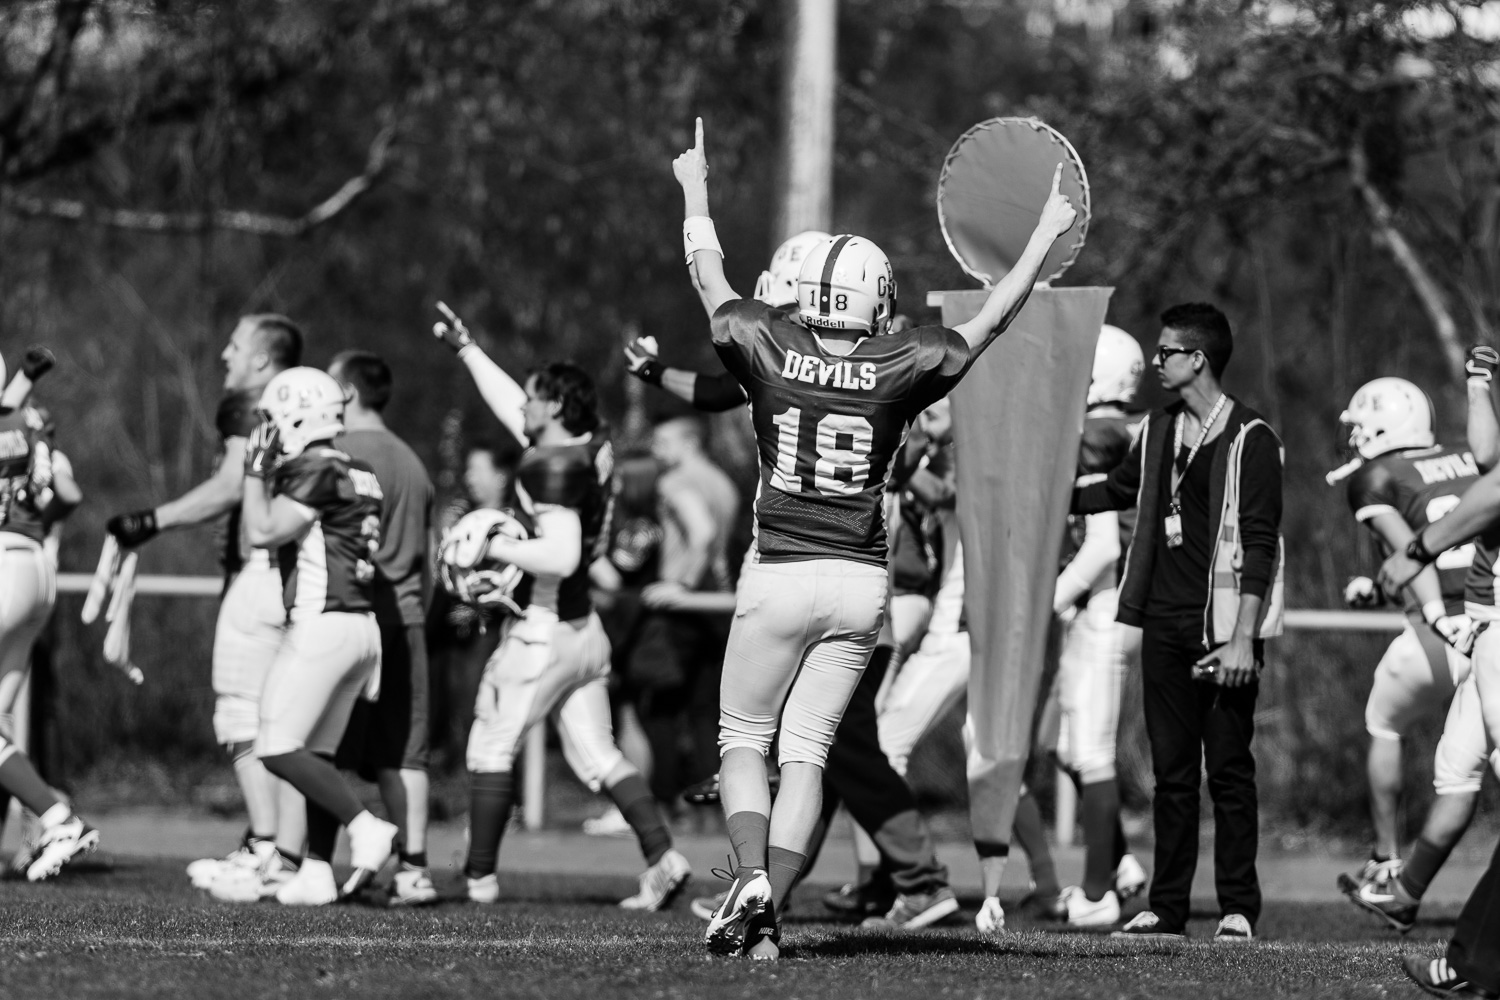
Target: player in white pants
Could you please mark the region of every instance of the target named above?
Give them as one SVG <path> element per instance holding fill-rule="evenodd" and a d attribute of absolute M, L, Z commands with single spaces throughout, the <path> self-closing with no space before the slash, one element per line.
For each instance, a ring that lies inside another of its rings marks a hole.
<path fill-rule="evenodd" d="M 139 547 L 164 530 L 222 523 L 222 560 L 228 584 L 222 600 L 213 643 L 211 678 L 215 699 L 213 722 L 215 740 L 229 752 L 250 820 L 240 845 L 224 857 L 198 859 L 187 867 L 193 885 L 208 890 L 221 875 L 237 880 L 254 874 L 280 844 L 294 844 L 297 857 L 306 834 L 304 805 L 296 790 L 268 773 L 254 753 L 261 689 L 281 641 L 286 621 L 281 580 L 272 553 L 252 548 L 244 539 L 240 522 L 246 442 L 260 420 L 256 413 L 263 388 L 279 373 L 300 363 L 304 335 L 292 320 L 273 313 L 240 317 L 221 356 L 225 364 L 224 391 L 214 419 L 221 443 L 211 476 L 185 494 L 158 507 L 118 514 L 108 519 L 107 529 L 125 549 Z"/>

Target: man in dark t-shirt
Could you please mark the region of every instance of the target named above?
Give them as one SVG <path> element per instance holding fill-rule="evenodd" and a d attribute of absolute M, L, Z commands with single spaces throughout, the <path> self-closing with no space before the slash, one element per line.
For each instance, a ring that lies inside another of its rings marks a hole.
<path fill-rule="evenodd" d="M 388 890 L 391 905 L 427 905 L 438 901 L 425 856 L 429 798 L 429 676 L 425 629 L 425 603 L 430 589 L 428 556 L 431 536 L 434 488 L 424 466 L 413 450 L 386 427 L 382 414 L 391 396 L 392 376 L 387 362 L 371 352 L 352 350 L 338 354 L 328 370 L 349 391 L 344 431 L 335 445 L 373 468 L 383 492 L 381 546 L 376 555 L 373 605 L 382 645 L 380 692 L 377 702 L 359 701 L 340 749 L 340 762 L 377 781 L 386 807 L 401 829 L 398 844 L 401 863 Z"/>

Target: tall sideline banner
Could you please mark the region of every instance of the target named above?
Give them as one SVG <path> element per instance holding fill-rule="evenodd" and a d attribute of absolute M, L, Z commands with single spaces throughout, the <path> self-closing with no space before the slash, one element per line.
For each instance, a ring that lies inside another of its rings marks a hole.
<path fill-rule="evenodd" d="M 972 833 L 983 854 L 999 854 L 1008 844 L 1032 737 L 1032 725 L 1043 669 L 1054 589 L 1079 449 L 1095 347 L 1113 288 L 1036 288 L 1010 328 L 984 354 L 951 395 L 957 456 L 957 509 L 965 563 L 965 603 L 972 653 L 967 710 L 972 739 L 967 766 Z M 950 328 L 975 316 L 989 295 L 987 290 L 940 292 L 943 324 Z"/>

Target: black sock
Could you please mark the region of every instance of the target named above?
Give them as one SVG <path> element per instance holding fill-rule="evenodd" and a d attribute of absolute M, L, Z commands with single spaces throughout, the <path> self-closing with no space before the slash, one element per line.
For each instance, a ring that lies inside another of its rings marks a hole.
<path fill-rule="evenodd" d="M 509 818 L 514 798 L 513 772 L 471 772 L 470 777 L 471 796 L 470 809 L 470 845 L 464 873 L 470 878 L 480 878 L 495 873 L 502 835 Z"/>
<path fill-rule="evenodd" d="M 646 782 L 639 772 L 634 771 L 605 790 L 635 833 L 648 865 L 655 865 L 672 846 L 672 838 L 655 799 Z"/>
<path fill-rule="evenodd" d="M 806 859 L 805 855 L 781 847 L 771 846 L 768 850 L 768 876 L 771 886 L 773 907 L 779 910 L 783 908 Z"/>
<path fill-rule="evenodd" d="M 1013 832 L 1016 840 L 1027 853 L 1031 871 L 1031 877 L 1036 886 L 1036 891 L 1043 895 L 1057 895 L 1060 890 L 1055 864 L 1046 841 L 1045 826 L 1035 797 L 1028 790 L 1019 800 L 1014 819 Z"/>
<path fill-rule="evenodd" d="M 270 773 L 286 781 L 303 794 L 309 805 L 315 803 L 334 816 L 340 824 L 346 825 L 365 809 L 329 759 L 304 748 L 288 753 L 263 757 L 262 763 Z"/>
<path fill-rule="evenodd" d="M 767 864 L 769 825 L 769 817 L 747 810 L 730 815 L 726 821 L 727 830 L 735 855 L 737 876 L 752 869 L 766 870 Z"/>
<path fill-rule="evenodd" d="M 413 868 L 428 868 L 428 863 L 427 856 L 425 851 L 418 852 L 400 852 L 400 858 L 401 862 Z"/>
<path fill-rule="evenodd" d="M 1450 855 L 1452 848 L 1443 848 L 1420 836 L 1414 846 L 1409 859 L 1402 868 L 1399 878 L 1402 886 L 1413 899 L 1420 900 L 1427 890 L 1432 880 Z"/>
<path fill-rule="evenodd" d="M 0 787 L 21 801 L 24 806 L 39 817 L 60 802 L 53 790 L 38 774 L 27 756 L 17 749 L 0 761 Z"/>
<path fill-rule="evenodd" d="M 1086 859 L 1083 887 L 1086 897 L 1096 903 L 1112 888 L 1116 864 L 1113 854 L 1119 807 L 1118 786 L 1113 778 L 1083 785 L 1080 804 L 1080 812 L 1086 849 Z"/>
<path fill-rule="evenodd" d="M 331 863 L 337 841 L 338 832 L 341 824 L 337 817 L 308 796 L 305 801 L 306 805 L 307 831 L 307 857 L 327 863 Z"/>

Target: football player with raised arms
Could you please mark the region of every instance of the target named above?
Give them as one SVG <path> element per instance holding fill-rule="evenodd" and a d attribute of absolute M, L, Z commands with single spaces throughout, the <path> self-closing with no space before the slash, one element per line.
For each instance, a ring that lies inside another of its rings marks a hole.
<path fill-rule="evenodd" d="M 1366 762 L 1375 839 L 1370 858 L 1355 878 L 1340 875 L 1339 886 L 1359 906 L 1361 893 L 1374 899 L 1389 893 L 1391 883 L 1401 872 L 1399 818 L 1402 793 L 1402 740 L 1423 716 L 1447 705 L 1470 670 L 1468 654 L 1473 642 L 1473 626 L 1464 613 L 1464 585 L 1474 551 L 1467 539 L 1420 572 L 1405 589 L 1403 602 L 1408 621 L 1378 663 L 1364 713 L 1370 740 Z M 1480 473 L 1472 452 L 1435 443 L 1431 403 L 1425 392 L 1405 379 L 1383 376 L 1359 388 L 1339 420 L 1349 428 L 1349 445 L 1357 451 L 1358 459 L 1329 476 L 1330 482 L 1347 479 L 1347 501 L 1355 519 L 1371 531 L 1383 557 L 1405 550 L 1414 535 L 1452 510 Z M 1438 843 L 1422 836 L 1415 846 L 1418 879 L 1423 887 L 1466 827 L 1477 802 L 1478 784 L 1464 779 L 1445 781 L 1440 773 L 1428 828 Z M 1378 593 L 1368 578 L 1356 578 L 1346 590 L 1346 601 L 1357 607 L 1374 604 Z"/>
<path fill-rule="evenodd" d="M 1433 762 L 1435 795 L 1409 858 L 1404 863 L 1374 856 L 1358 877 L 1340 876 L 1340 887 L 1355 905 L 1382 918 L 1389 926 L 1404 933 L 1413 928 L 1423 895 L 1473 819 L 1486 767 L 1500 764 L 1500 756 L 1486 735 L 1472 653 L 1461 664 L 1464 676 L 1453 692 Z M 1491 347 L 1474 348 L 1467 366 L 1469 452 L 1446 451 L 1451 460 L 1460 460 L 1465 472 L 1490 470 L 1500 458 L 1500 432 L 1489 388 L 1500 357 Z M 1439 552 L 1434 560 L 1447 610 L 1454 572 L 1460 563 L 1466 566 L 1462 593 L 1466 612 L 1472 599 L 1483 598 L 1485 554 L 1482 535 L 1477 541 Z M 1459 503 L 1446 491 L 1435 498 L 1432 514 L 1445 515 Z M 1447 691 L 1447 683 L 1427 684 L 1425 708 Z M 1405 588 L 1409 594 L 1433 569 L 1429 566 Z M 1424 480 L 1435 480 L 1443 462 L 1428 467 Z M 1427 525 L 1412 521 L 1413 538 Z M 1479 481 L 1467 473 L 1461 478 L 1467 486 Z M 1413 393 L 1402 393 L 1402 398 L 1417 399 Z M 1371 705 L 1376 706 L 1376 692 L 1371 693 Z M 1391 407 L 1399 418 L 1403 408 Z M 1441 518 L 1435 515 L 1427 524 L 1434 524 Z"/>
<path fill-rule="evenodd" d="M 397 827 L 370 814 L 331 762 L 359 694 L 378 674 L 382 642 L 373 611 L 375 560 L 380 548 L 382 490 L 371 466 L 332 447 L 332 440 L 344 431 L 345 389 L 333 376 L 313 368 L 292 368 L 278 374 L 266 385 L 259 408 L 266 416 L 246 444 L 242 517 L 247 541 L 258 549 L 276 550 L 287 628 L 267 674 L 260 701 L 255 753 L 265 768 L 297 789 L 306 799 L 307 854 L 293 874 L 283 857 L 301 844 L 283 844 L 261 864 L 263 891 L 285 905 L 326 905 L 361 889 L 391 858 Z M 348 827 L 354 873 L 340 891 L 330 864 L 340 825 Z"/>
<path fill-rule="evenodd" d="M 278 314 L 252 314 L 239 318 L 221 355 L 225 368 L 223 392 L 214 420 L 221 444 L 210 477 L 178 498 L 154 508 L 114 515 L 106 528 L 125 549 L 141 546 L 162 531 L 224 520 L 221 560 L 227 581 L 216 624 L 212 654 L 213 724 L 216 741 L 228 749 L 246 806 L 250 824 L 239 847 L 222 859 L 200 859 L 187 867 L 192 884 L 208 890 L 221 875 L 237 883 L 244 872 L 255 872 L 279 844 L 299 844 L 305 835 L 303 805 L 295 790 L 271 776 L 253 753 L 259 723 L 259 702 L 266 675 L 280 645 L 285 623 L 280 580 L 272 552 L 247 545 L 240 524 L 246 441 L 259 423 L 257 411 L 263 390 L 275 375 L 300 363 L 304 338 L 299 325 Z M 283 859 L 295 866 L 297 857 Z"/>
<path fill-rule="evenodd" d="M 41 833 L 30 855 L 16 862 L 34 882 L 57 874 L 70 859 L 96 849 L 99 837 L 38 774 L 21 746 L 14 743 L 17 701 L 30 671 L 32 646 L 50 618 L 56 596 L 56 566 L 43 548 L 49 527 L 69 514 L 82 498 L 66 457 L 48 442 L 43 415 L 8 387 L 0 411 L 0 826 L 14 797 L 39 818 Z M 52 354 L 44 348 L 32 348 L 27 354 L 22 375 L 12 383 L 37 381 L 53 365 Z M 0 384 L 5 383 L 5 364 L 0 359 Z"/>
<path fill-rule="evenodd" d="M 1047 250 L 1074 222 L 1076 211 L 1059 189 L 1060 166 L 1028 247 L 973 320 L 957 328 L 919 327 L 888 335 L 897 291 L 888 259 L 872 241 L 841 235 L 817 247 L 802 263 L 795 318 L 735 293 L 724 276 L 722 253 L 710 216 L 701 118 L 693 146 L 672 164 L 685 198 L 684 245 L 695 283 L 711 313 L 714 348 L 749 396 L 760 456 L 761 478 L 755 505 L 758 559 L 741 577 L 721 689 L 721 795 L 737 863 L 728 897 L 708 925 L 705 943 L 713 953 L 775 958 L 779 952 L 775 907 L 798 876 L 820 810 L 824 761 L 844 710 L 877 643 L 886 605 L 888 578 L 883 502 L 887 475 L 906 428 L 916 415 L 955 386 L 982 350 L 1011 323 L 1029 295 Z M 778 731 L 782 784 L 773 810 L 767 783 L 765 757 Z"/>
<path fill-rule="evenodd" d="M 644 777 L 620 752 L 614 740 L 608 694 L 610 644 L 590 598 L 589 568 L 607 543 L 613 453 L 599 417 L 594 384 L 582 370 L 568 362 L 545 365 L 519 384 L 474 343 L 465 326 L 441 304 L 446 320 L 435 325 L 434 333 L 457 352 L 492 411 L 516 440 L 529 443 L 518 464 L 515 486 L 522 513 L 530 520 L 535 537 L 518 538 L 495 532 L 467 552 L 453 551 L 459 570 L 473 569 L 490 560 L 517 567 L 530 577 L 530 598 L 522 618 L 511 625 L 486 667 L 479 689 L 466 755 L 471 784 L 470 843 L 465 869 L 470 900 L 482 903 L 498 902 L 497 856 L 516 792 L 512 766 L 528 729 L 554 713 L 566 759 L 577 776 L 595 792 L 605 791 L 635 832 L 649 868 L 639 878 L 639 893 L 620 902 L 625 909 L 657 910 L 668 904 L 692 875 L 688 860 L 674 848 L 671 834 Z"/>

